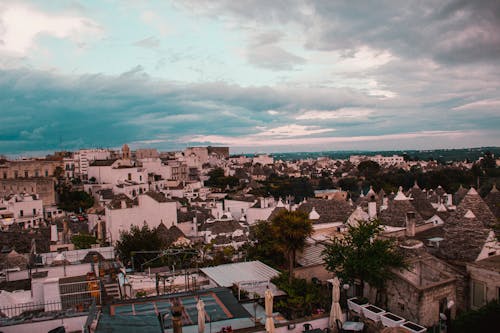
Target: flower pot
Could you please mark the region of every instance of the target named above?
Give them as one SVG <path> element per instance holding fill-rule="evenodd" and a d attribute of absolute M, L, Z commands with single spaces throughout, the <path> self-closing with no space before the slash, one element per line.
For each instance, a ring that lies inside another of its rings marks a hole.
<path fill-rule="evenodd" d="M 371 320 L 376 322 L 380 320 L 379 318 L 381 314 L 385 313 L 386 312 L 382 309 L 370 304 L 368 304 L 361 307 L 364 315 L 366 318 L 371 319 Z"/>
<path fill-rule="evenodd" d="M 356 297 L 355 297 L 347 300 L 347 302 L 349 310 L 353 311 L 359 314 L 361 314 L 361 307 L 364 305 L 368 304 L 368 302 L 363 300 Z"/>
<path fill-rule="evenodd" d="M 405 319 L 389 312 L 387 312 L 380 315 L 380 319 L 383 325 L 387 327 L 397 327 L 404 323 Z"/>
<path fill-rule="evenodd" d="M 407 322 L 404 323 L 400 325 L 402 327 L 408 330 L 409 332 L 414 333 L 420 333 L 427 332 L 427 329 L 424 327 L 412 322 L 407 321 Z"/>

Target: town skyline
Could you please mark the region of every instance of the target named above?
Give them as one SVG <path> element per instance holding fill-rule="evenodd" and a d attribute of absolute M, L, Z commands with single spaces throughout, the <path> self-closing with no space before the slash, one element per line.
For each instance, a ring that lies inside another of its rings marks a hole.
<path fill-rule="evenodd" d="M 0 153 L 19 154 L 100 146 L 118 147 L 125 141 L 133 147 L 150 147 L 165 150 L 181 149 L 187 146 L 216 145 L 230 146 L 234 152 L 256 152 L 342 150 L 423 149 L 500 146 L 499 51 L 499 4 L 495 0 L 466 3 L 453 1 L 422 4 L 393 3 L 356 5 L 339 2 L 257 2 L 236 5 L 226 1 L 174 1 L 155 3 L 131 1 L 121 2 L 49 3 L 41 1 L 0 1 L 0 133 Z"/>

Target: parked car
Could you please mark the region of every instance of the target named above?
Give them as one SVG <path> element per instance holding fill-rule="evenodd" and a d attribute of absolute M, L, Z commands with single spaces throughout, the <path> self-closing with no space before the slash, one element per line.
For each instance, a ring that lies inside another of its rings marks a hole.
<path fill-rule="evenodd" d="M 79 219 L 74 215 L 72 215 L 69 217 L 70 221 L 75 222 L 79 222 Z"/>

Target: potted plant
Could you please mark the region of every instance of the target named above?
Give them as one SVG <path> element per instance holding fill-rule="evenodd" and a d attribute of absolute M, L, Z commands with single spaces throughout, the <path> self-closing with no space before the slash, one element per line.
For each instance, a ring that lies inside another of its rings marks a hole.
<path fill-rule="evenodd" d="M 361 307 L 364 315 L 367 318 L 372 320 L 376 322 L 379 321 L 379 318 L 381 314 L 385 313 L 385 310 L 382 309 L 370 304 L 369 304 Z"/>
<path fill-rule="evenodd" d="M 406 329 L 412 333 L 423 333 L 427 331 L 428 330 L 424 327 L 412 322 L 408 321 L 400 325 L 402 327 Z"/>
<path fill-rule="evenodd" d="M 368 304 L 368 299 L 367 299 L 363 297 L 354 297 L 349 299 L 348 298 L 347 302 L 349 310 L 353 311 L 359 314 L 361 313 L 361 307 L 364 305 Z"/>
<path fill-rule="evenodd" d="M 392 313 L 388 312 L 387 312 L 380 315 L 380 319 L 383 325 L 387 327 L 397 327 L 404 323 L 405 319 Z"/>

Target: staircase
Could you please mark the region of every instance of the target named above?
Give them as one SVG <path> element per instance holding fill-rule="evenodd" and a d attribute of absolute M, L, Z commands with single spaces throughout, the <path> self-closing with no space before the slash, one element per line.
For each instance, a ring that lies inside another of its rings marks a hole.
<path fill-rule="evenodd" d="M 120 299 L 120 293 L 118 284 L 115 280 L 115 282 L 104 282 L 104 286 L 105 292 L 108 297 L 109 298 L 116 299 Z"/>

